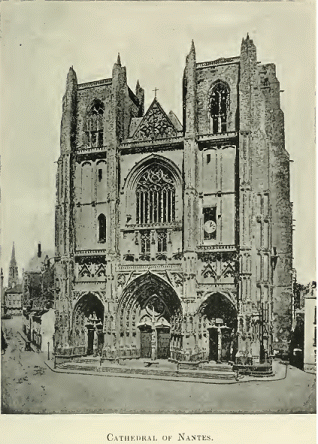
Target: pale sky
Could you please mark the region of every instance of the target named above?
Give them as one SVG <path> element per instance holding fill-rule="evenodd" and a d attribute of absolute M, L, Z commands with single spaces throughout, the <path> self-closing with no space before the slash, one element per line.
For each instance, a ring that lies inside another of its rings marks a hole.
<path fill-rule="evenodd" d="M 173 110 L 182 121 L 182 77 L 186 55 L 194 38 L 198 62 L 239 55 L 242 37 L 248 32 L 256 45 L 258 60 L 263 63 L 275 63 L 282 90 L 281 106 L 285 114 L 286 148 L 294 161 L 291 165 L 291 199 L 294 203 L 294 266 L 297 270 L 299 282 L 305 283 L 315 279 L 315 111 L 315 63 L 315 13 L 313 5 L 290 2 L 282 3 L 196 2 L 2 2 L 1 93 L 1 138 L 2 250 L 1 265 L 4 269 L 6 285 L 13 240 L 16 246 L 16 256 L 20 273 L 35 253 L 37 243 L 41 241 L 43 250 L 54 250 L 54 218 L 56 162 L 59 155 L 59 137 L 62 99 L 68 69 L 73 64 L 79 83 L 111 77 L 112 67 L 120 51 L 122 65 L 126 66 L 129 87 L 134 90 L 137 78 L 145 91 L 147 109 L 154 97 L 153 88 L 158 88 L 157 98 L 167 112 Z"/>

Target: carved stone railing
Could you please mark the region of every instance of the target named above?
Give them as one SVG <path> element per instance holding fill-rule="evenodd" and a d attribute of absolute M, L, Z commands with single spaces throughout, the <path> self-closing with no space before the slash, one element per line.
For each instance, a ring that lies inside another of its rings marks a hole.
<path fill-rule="evenodd" d="M 76 154 L 83 154 L 95 152 L 100 152 L 105 151 L 107 150 L 107 146 L 103 146 L 89 147 L 81 146 L 76 149 Z"/>
<path fill-rule="evenodd" d="M 216 60 L 204 62 L 200 62 L 196 64 L 197 69 L 203 68 L 211 66 L 222 65 L 231 64 L 235 63 L 235 64 L 239 63 L 240 59 L 240 56 L 234 56 L 236 57 L 226 58 L 220 58 Z"/>
<path fill-rule="evenodd" d="M 182 222 L 180 221 L 175 221 L 173 222 L 155 222 L 151 223 L 135 224 L 126 224 L 124 228 L 121 229 L 121 231 L 145 230 L 154 229 L 170 229 L 181 230 L 182 228 Z"/>
<path fill-rule="evenodd" d="M 112 78 L 107 78 L 109 79 L 104 79 L 78 84 L 78 90 L 82 90 L 88 88 L 92 88 L 98 86 L 111 85 L 112 83 Z"/>
<path fill-rule="evenodd" d="M 237 247 L 234 245 L 224 245 L 217 244 L 213 245 L 202 245 L 197 247 L 197 252 L 207 252 L 226 251 L 237 251 Z"/>
<path fill-rule="evenodd" d="M 178 131 L 178 135 L 174 137 L 160 138 L 145 140 L 132 140 L 127 139 L 122 143 L 121 144 L 119 148 L 121 150 L 138 147 L 138 148 L 147 147 L 152 147 L 158 145 L 171 145 L 178 144 L 183 141 L 183 133 Z"/>
<path fill-rule="evenodd" d="M 106 253 L 106 249 L 92 249 L 88 250 L 76 250 L 75 252 L 75 256 L 88 256 L 105 255 Z"/>
<path fill-rule="evenodd" d="M 237 137 L 238 136 L 238 132 L 234 131 L 228 131 L 230 132 L 218 133 L 213 133 L 201 134 L 197 136 L 197 141 L 200 142 L 208 141 L 213 140 L 211 141 L 216 141 L 221 140 L 219 141 L 231 140 Z"/>

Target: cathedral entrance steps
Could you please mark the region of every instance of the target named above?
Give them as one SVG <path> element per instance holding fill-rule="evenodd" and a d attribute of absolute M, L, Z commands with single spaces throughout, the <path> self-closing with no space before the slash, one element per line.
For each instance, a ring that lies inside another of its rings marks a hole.
<path fill-rule="evenodd" d="M 201 364 L 200 367 L 201 370 L 215 372 L 228 372 L 233 373 L 233 368 L 230 364 L 226 363 L 219 363 L 211 362 L 209 363 Z"/>
<path fill-rule="evenodd" d="M 125 374 L 148 375 L 164 377 L 172 377 L 179 378 L 183 377 L 190 378 L 207 379 L 230 380 L 235 380 L 236 376 L 235 372 L 223 371 L 221 367 L 216 370 L 190 369 L 180 369 L 177 364 L 162 360 L 156 361 L 156 367 L 144 365 L 148 363 L 141 360 L 125 360 L 125 362 L 121 364 L 108 361 L 100 361 L 99 358 L 95 358 L 95 363 L 93 359 L 89 359 L 65 362 L 57 367 L 58 369 L 66 371 L 68 370 L 76 372 L 99 372 L 117 374 Z"/>

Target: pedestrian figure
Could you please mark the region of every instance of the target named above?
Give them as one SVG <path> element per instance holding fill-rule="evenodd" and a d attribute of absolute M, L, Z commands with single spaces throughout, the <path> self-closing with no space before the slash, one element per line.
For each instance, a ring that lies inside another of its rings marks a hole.
<path fill-rule="evenodd" d="M 6 340 L 4 336 L 3 330 L 1 328 L 1 353 L 4 354 L 8 345 Z"/>

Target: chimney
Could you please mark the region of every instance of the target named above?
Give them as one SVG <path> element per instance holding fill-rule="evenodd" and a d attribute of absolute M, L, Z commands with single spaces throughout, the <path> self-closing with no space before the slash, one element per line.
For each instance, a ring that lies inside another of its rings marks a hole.
<path fill-rule="evenodd" d="M 42 255 L 41 250 L 41 243 L 38 243 L 38 253 L 37 254 L 40 259 L 41 257 L 41 253 Z"/>

